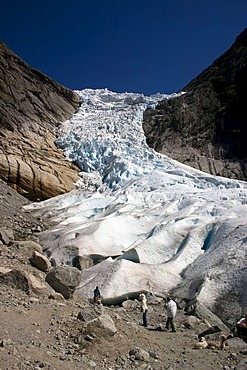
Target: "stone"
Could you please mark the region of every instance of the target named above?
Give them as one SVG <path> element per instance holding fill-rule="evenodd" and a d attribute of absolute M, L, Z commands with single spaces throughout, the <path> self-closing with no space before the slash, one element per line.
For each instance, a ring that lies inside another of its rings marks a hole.
<path fill-rule="evenodd" d="M 37 253 L 42 253 L 42 248 L 40 244 L 34 241 L 30 240 L 22 240 L 20 241 L 14 241 L 12 244 L 12 245 L 17 247 L 18 249 L 27 251 L 27 252 L 31 254 L 35 251 L 39 252 Z"/>
<path fill-rule="evenodd" d="M 35 252 L 42 253 L 42 248 L 40 244 L 31 240 L 27 240 L 23 241 L 15 241 L 12 243 L 12 247 L 14 247 L 18 249 L 28 258 L 30 258 L 33 254 Z"/>
<path fill-rule="evenodd" d="M 12 269 L 8 269 L 1 268 L 0 273 L 0 282 L 13 288 L 19 289 L 27 293 L 31 292 L 30 280 L 29 282 L 28 274 L 24 271 Z"/>
<path fill-rule="evenodd" d="M 98 328 L 102 331 L 107 335 L 114 336 L 117 331 L 115 324 L 111 317 L 107 314 L 103 314 L 88 322 L 86 327 L 88 331 L 89 330 L 93 330 L 94 328 Z"/>
<path fill-rule="evenodd" d="M 30 295 L 32 292 L 36 294 L 40 294 L 47 295 L 51 289 L 48 284 L 46 285 L 44 280 L 25 271 L 20 269 L 12 269 L 8 268 L 0 267 L 0 281 L 1 283 L 16 289 L 22 290 L 24 292 Z"/>
<path fill-rule="evenodd" d="M 53 300 L 59 301 L 61 302 L 65 301 L 65 299 L 61 293 L 54 292 L 52 293 L 48 296 L 48 299 Z"/>
<path fill-rule="evenodd" d="M 122 302 L 122 307 L 126 309 L 135 309 L 141 304 L 136 300 L 126 300 Z"/>
<path fill-rule="evenodd" d="M 190 316 L 185 319 L 187 320 L 183 322 L 184 326 L 187 328 L 194 328 L 194 329 L 198 327 L 198 326 L 201 321 L 201 320 L 194 316 Z"/>
<path fill-rule="evenodd" d="M 81 277 L 80 272 L 77 268 L 66 266 L 62 266 L 60 267 L 56 267 L 51 269 L 51 271 L 47 274 L 46 278 L 46 282 L 57 292 L 61 293 L 64 297 L 66 299 L 68 299 L 72 297 L 75 289 L 80 283 Z"/>
<path fill-rule="evenodd" d="M 97 315 L 99 315 L 95 309 L 92 309 L 92 307 L 85 307 L 79 312 L 77 316 L 78 320 L 85 322 L 89 322 L 89 321 L 93 320 L 99 316 Z"/>
<path fill-rule="evenodd" d="M 150 358 L 149 353 L 141 348 L 137 347 L 134 348 L 129 351 L 130 356 L 133 356 L 135 360 L 142 361 L 149 361 Z"/>
<path fill-rule="evenodd" d="M 44 272 L 48 272 L 51 268 L 51 264 L 47 257 L 40 253 L 36 251 L 34 251 L 32 257 L 30 257 L 30 263 L 38 269 Z"/>
<path fill-rule="evenodd" d="M 229 332 L 229 328 L 221 321 L 219 317 L 215 315 L 215 314 L 202 304 L 198 303 L 197 303 L 195 312 L 195 316 L 200 319 L 207 322 L 210 326 L 206 331 L 210 331 L 211 329 L 211 333 L 216 333 L 220 332 L 227 333 Z"/>
<path fill-rule="evenodd" d="M 3 244 L 8 245 L 10 244 L 12 239 L 14 239 L 13 230 L 9 230 L 9 229 L 7 230 L 1 227 L 0 230 L 0 240 Z"/>
<path fill-rule="evenodd" d="M 72 261 L 72 266 L 78 268 L 81 272 L 81 270 L 89 268 L 89 267 L 93 266 L 93 260 L 91 258 L 87 258 L 82 256 L 75 256 Z"/>

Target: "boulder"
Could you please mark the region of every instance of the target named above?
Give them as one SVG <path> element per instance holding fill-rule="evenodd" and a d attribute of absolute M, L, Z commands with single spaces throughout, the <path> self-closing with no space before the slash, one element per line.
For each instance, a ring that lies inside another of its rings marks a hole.
<path fill-rule="evenodd" d="M 80 284 L 81 276 L 79 271 L 77 268 L 65 266 L 60 266 L 62 267 L 56 267 L 51 270 L 47 275 L 46 278 L 46 282 L 57 292 L 61 293 L 64 297 L 66 299 L 67 299 L 71 298 L 76 287 Z"/>
<path fill-rule="evenodd" d="M 190 316 L 188 317 L 187 317 L 185 321 L 184 320 L 183 324 L 186 328 L 190 329 L 194 328 L 193 329 L 199 328 L 198 327 L 201 322 L 202 321 L 198 318 L 194 316 Z"/>
<path fill-rule="evenodd" d="M 15 289 L 19 289 L 23 291 L 28 294 L 30 294 L 33 292 L 36 294 L 41 294 L 46 295 L 52 292 L 51 286 L 50 288 L 48 284 L 44 283 L 46 282 L 41 278 L 39 278 L 23 270 L 13 269 L 1 267 L 0 270 L 0 282 Z"/>
<path fill-rule="evenodd" d="M 7 268 L 1 268 L 0 271 L 0 282 L 13 288 L 22 290 L 26 293 L 30 293 L 31 289 L 30 280 L 29 282 L 28 274 L 24 271 L 13 269 L 14 270 Z"/>
<path fill-rule="evenodd" d="M 48 272 L 49 271 L 51 267 L 51 263 L 48 259 L 47 257 L 40 253 L 36 251 L 34 251 L 32 256 L 30 258 L 30 263 L 38 269 L 44 272 Z"/>
<path fill-rule="evenodd" d="M 88 325 L 86 326 L 87 330 L 92 331 L 96 328 L 98 328 L 102 331 L 103 331 L 105 335 L 108 335 L 113 336 L 117 331 L 115 324 L 111 317 L 107 314 L 103 314 L 99 316 L 86 324 Z"/>
<path fill-rule="evenodd" d="M 129 353 L 129 355 L 134 357 L 135 360 L 142 361 L 149 361 L 150 355 L 149 357 L 149 353 L 141 348 L 137 347 L 134 347 L 136 348 L 131 349 Z"/>
<path fill-rule="evenodd" d="M 85 257 L 81 256 L 75 256 L 72 261 L 72 265 L 81 271 L 81 270 L 86 269 L 90 267 L 94 264 L 92 259 L 90 258 Z"/>
<path fill-rule="evenodd" d="M 99 315 L 99 314 L 96 309 L 92 309 L 92 305 L 91 307 L 86 307 L 81 310 L 78 314 L 77 317 L 80 321 L 84 322 L 88 322 L 93 320 L 97 318 Z"/>
<path fill-rule="evenodd" d="M 12 247 L 16 247 L 18 249 L 25 255 L 29 258 L 33 255 L 34 252 L 42 253 L 42 248 L 40 244 L 31 240 L 27 240 L 23 241 L 15 241 L 12 243 Z"/>
<path fill-rule="evenodd" d="M 122 302 L 122 307 L 126 309 L 130 309 L 134 310 L 138 308 L 137 307 L 141 304 L 136 300 L 130 300 L 128 299 Z"/>
<path fill-rule="evenodd" d="M 8 230 L 5 229 L 1 227 L 0 230 L 0 240 L 3 244 L 8 245 L 12 242 L 10 241 L 14 239 L 13 230 L 8 229 Z"/>
<path fill-rule="evenodd" d="M 48 296 L 48 299 L 56 301 L 63 302 L 65 301 L 65 299 L 61 293 L 58 293 L 54 291 Z"/>
<path fill-rule="evenodd" d="M 220 332 L 229 333 L 229 328 L 221 321 L 222 320 L 207 308 L 201 304 L 197 304 L 196 307 L 195 312 L 195 316 L 205 322 L 209 324 L 210 326 L 207 330 L 212 331 L 212 333 Z"/>

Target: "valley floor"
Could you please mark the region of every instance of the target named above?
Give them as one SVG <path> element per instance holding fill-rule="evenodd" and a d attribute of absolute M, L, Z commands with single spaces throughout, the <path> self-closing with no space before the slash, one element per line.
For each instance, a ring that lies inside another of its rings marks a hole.
<path fill-rule="evenodd" d="M 1 328 L 0 337 L 0 370 L 11 370 L 46 369 L 55 370 L 98 369 L 128 369 L 181 370 L 198 369 L 202 370 L 225 369 L 243 370 L 247 368 L 247 345 L 238 338 L 228 340 L 228 345 L 225 350 L 215 350 L 209 349 L 199 350 L 193 349 L 194 344 L 198 341 L 197 337 L 199 333 L 196 327 L 189 327 L 187 316 L 180 309 L 176 319 L 177 329 L 176 333 L 160 330 L 165 321 L 165 312 L 163 303 L 149 304 L 149 328 L 144 328 L 141 324 L 141 313 L 138 301 L 130 302 L 128 307 L 101 307 L 102 312 L 109 314 L 116 325 L 117 333 L 113 336 L 106 335 L 99 330 L 91 335 L 86 335 L 83 331 L 83 323 L 77 317 L 79 312 L 84 309 L 95 311 L 95 306 L 87 303 L 70 301 L 58 301 L 42 297 L 29 296 L 18 290 L 1 285 L 0 303 Z M 130 351 L 137 347 L 149 353 L 148 359 L 141 361 L 130 355 Z"/>

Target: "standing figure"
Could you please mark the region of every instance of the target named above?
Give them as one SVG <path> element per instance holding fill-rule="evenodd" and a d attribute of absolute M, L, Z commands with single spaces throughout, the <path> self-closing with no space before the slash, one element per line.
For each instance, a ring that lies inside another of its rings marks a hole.
<path fill-rule="evenodd" d="M 143 320 L 143 326 L 147 327 L 148 325 L 147 318 L 148 314 L 148 310 L 147 301 L 145 294 L 141 293 L 139 296 L 139 300 L 141 301 L 141 309 Z"/>
<path fill-rule="evenodd" d="M 97 304 L 101 304 L 101 294 L 99 289 L 97 285 L 96 288 L 94 290 L 94 303 Z"/>
<path fill-rule="evenodd" d="M 169 297 L 167 297 L 166 302 L 167 319 L 166 324 L 166 329 L 169 329 L 170 326 L 172 330 L 172 332 L 176 332 L 176 328 L 175 325 L 174 320 L 176 316 L 177 310 L 177 304 Z"/>

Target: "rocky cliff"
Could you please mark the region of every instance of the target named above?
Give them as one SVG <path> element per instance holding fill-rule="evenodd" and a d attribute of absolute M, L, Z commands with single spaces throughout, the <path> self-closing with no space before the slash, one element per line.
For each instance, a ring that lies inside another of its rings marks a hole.
<path fill-rule="evenodd" d="M 74 188 L 73 184 L 78 178 L 79 169 L 64 159 L 62 152 L 54 143 L 56 136 L 56 127 L 60 122 L 69 118 L 79 106 L 79 97 L 72 91 L 55 82 L 37 70 L 33 69 L 23 61 L 0 40 L 0 160 L 0 178 L 31 200 L 44 199 L 66 192 Z"/>
<path fill-rule="evenodd" d="M 233 45 L 209 67 L 182 89 L 186 93 L 170 100 L 160 102 L 156 108 L 145 111 L 143 127 L 147 138 L 148 144 L 156 150 L 186 164 L 212 174 L 238 179 L 247 180 L 247 148 L 246 144 L 247 132 L 247 27 L 236 39 Z"/>

